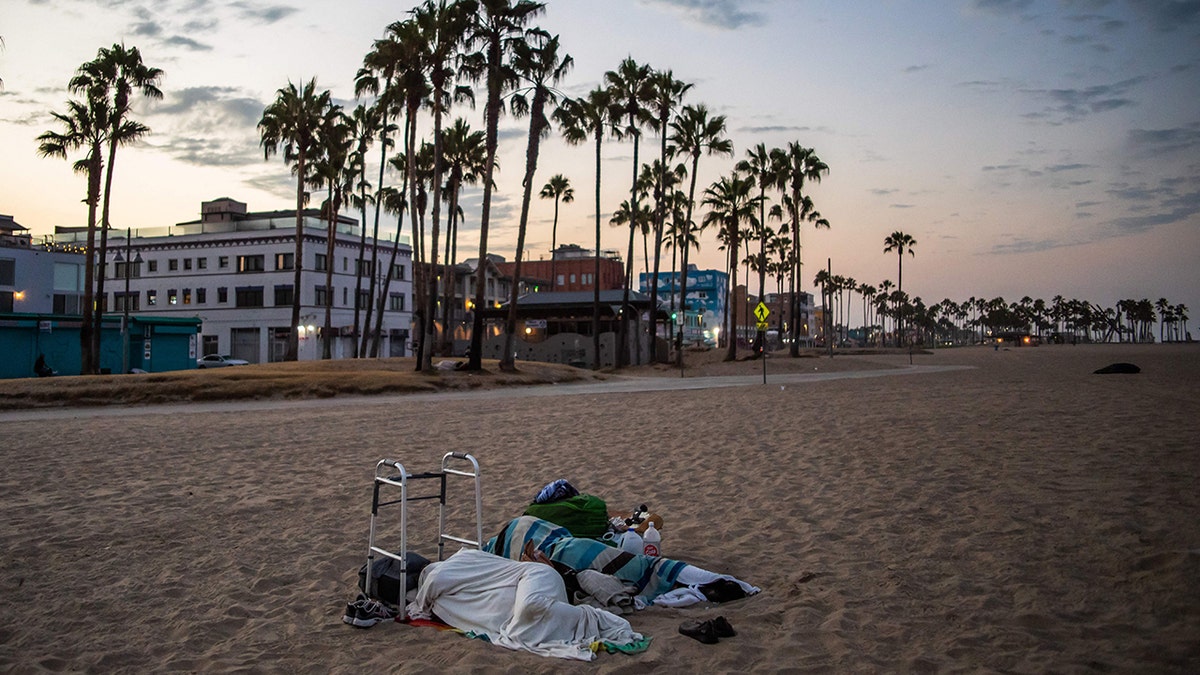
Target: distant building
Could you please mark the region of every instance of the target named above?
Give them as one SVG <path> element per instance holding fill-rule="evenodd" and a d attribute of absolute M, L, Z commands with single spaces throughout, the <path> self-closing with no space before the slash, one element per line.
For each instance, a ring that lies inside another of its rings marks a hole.
<path fill-rule="evenodd" d="M 393 242 L 379 240 L 377 270 L 371 267 L 371 250 L 375 242 L 367 236 L 365 261 L 359 266 L 360 236 L 357 220 L 339 215 L 335 228 L 333 257 L 327 257 L 328 223 L 318 208 L 301 211 L 304 242 L 300 289 L 294 288 L 295 210 L 250 212 L 245 204 L 225 197 L 202 203 L 200 219 L 153 231 L 138 230 L 127 240 L 125 231 L 113 230 L 108 237 L 105 296 L 97 301 L 108 314 L 129 312 L 131 316 L 194 317 L 203 321 L 196 355 L 227 354 L 255 363 L 283 360 L 287 352 L 293 293 L 301 294 L 300 360 L 320 359 L 326 300 L 332 301 L 333 357 L 352 357 L 361 336 L 354 331 L 355 305 L 364 319 L 369 303 L 373 313 L 382 305 L 381 356 L 407 356 L 412 316 L 412 248 L 405 242 L 396 243 L 395 263 L 391 263 Z M 83 233 L 60 232 L 55 238 L 64 242 Z M 371 278 L 376 281 L 376 297 L 369 296 Z M 326 270 L 332 270 L 332 285 L 326 285 Z"/>
<path fill-rule="evenodd" d="M 553 251 L 550 260 L 522 260 L 521 275 L 523 279 L 539 281 L 536 292 L 554 291 L 563 292 L 594 290 L 596 274 L 596 259 L 594 249 L 589 250 L 573 244 L 563 244 Z M 601 290 L 623 289 L 624 275 L 624 266 L 617 251 L 602 250 L 600 258 L 599 286 Z M 506 262 L 499 265 L 501 272 L 512 277 L 516 262 Z"/>
<path fill-rule="evenodd" d="M 72 315 L 82 315 L 85 257 L 83 247 L 72 245 L 34 244 L 26 228 L 16 223 L 12 216 L 0 216 L 0 312 Z"/>
<path fill-rule="evenodd" d="M 451 266 L 449 303 L 447 307 L 447 280 L 443 278 L 445 268 L 440 263 L 433 272 L 438 282 L 438 295 L 434 320 L 437 325 L 437 332 L 442 338 L 442 344 L 435 345 L 435 354 L 454 356 L 463 355 L 469 344 L 474 319 L 473 315 L 479 258 L 473 258 Z M 504 261 L 502 257 L 489 254 L 485 274 L 485 306 L 492 309 L 510 300 L 512 277 L 505 275 L 500 268 Z M 485 325 L 485 340 L 499 330 L 496 326 Z M 421 267 L 423 275 L 429 273 L 429 264 Z M 443 325 L 448 326 L 448 331 L 443 331 Z"/>
<path fill-rule="evenodd" d="M 725 309 L 727 305 L 729 276 L 724 272 L 717 270 L 701 270 L 690 264 L 687 274 L 687 295 L 685 303 L 680 303 L 681 277 L 678 272 L 660 272 L 658 276 L 658 294 L 659 310 L 669 313 L 676 311 L 676 322 L 683 327 L 685 344 L 715 344 L 723 327 Z M 652 274 L 643 273 L 639 275 L 640 292 L 649 295 Z M 666 328 L 660 327 L 660 335 L 670 331 Z M 682 308 L 683 316 L 678 315 Z"/>

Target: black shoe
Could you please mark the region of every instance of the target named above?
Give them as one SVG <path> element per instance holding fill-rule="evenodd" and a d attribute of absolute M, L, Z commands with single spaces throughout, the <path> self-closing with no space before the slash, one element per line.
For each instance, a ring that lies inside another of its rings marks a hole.
<path fill-rule="evenodd" d="M 712 621 L 687 621 L 680 625 L 679 632 L 684 635 L 692 638 L 704 644 L 716 644 L 718 640 Z"/>
<path fill-rule="evenodd" d="M 360 597 L 356 602 L 347 604 L 347 614 L 343 618 L 344 622 L 358 628 L 369 628 L 381 622 L 395 619 L 396 614 L 381 602 Z"/>
<path fill-rule="evenodd" d="M 723 616 L 719 616 L 711 621 L 715 635 L 719 638 L 729 638 L 737 635 L 736 631 L 728 621 Z"/>
<path fill-rule="evenodd" d="M 720 603 L 740 599 L 746 597 L 746 593 L 738 583 L 730 579 L 719 578 L 709 583 L 701 585 L 698 588 L 710 602 Z"/>

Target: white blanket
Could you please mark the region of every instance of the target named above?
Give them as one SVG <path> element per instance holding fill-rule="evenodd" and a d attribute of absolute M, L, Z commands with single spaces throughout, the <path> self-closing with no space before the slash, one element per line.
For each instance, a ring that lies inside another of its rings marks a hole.
<path fill-rule="evenodd" d="M 464 548 L 443 562 L 432 563 L 423 571 L 416 597 L 406 608 L 410 617 L 428 619 L 433 614 L 449 625 L 487 637 L 491 642 L 511 649 L 528 651 L 540 655 L 589 661 L 595 657 L 589 646 L 598 639 L 623 646 L 641 639 L 626 620 L 607 611 L 589 606 L 573 606 L 569 604 L 563 580 L 553 568 L 542 563 L 518 562 L 473 549 Z"/>

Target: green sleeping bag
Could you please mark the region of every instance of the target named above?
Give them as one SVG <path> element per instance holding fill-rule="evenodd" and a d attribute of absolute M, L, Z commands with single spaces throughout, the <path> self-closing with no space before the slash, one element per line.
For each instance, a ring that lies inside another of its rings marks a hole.
<path fill-rule="evenodd" d="M 598 539 L 608 531 L 608 515 L 605 501 L 595 496 L 584 494 L 580 494 L 563 500 L 544 504 L 531 503 L 523 514 L 548 521 L 566 529 L 575 537 L 580 537 Z"/>

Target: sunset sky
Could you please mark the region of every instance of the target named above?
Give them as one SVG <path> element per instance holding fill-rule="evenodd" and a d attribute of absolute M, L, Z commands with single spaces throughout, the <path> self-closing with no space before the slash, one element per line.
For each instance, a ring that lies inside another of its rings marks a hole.
<path fill-rule="evenodd" d="M 1200 0 L 550 0 L 538 24 L 559 38 L 576 65 L 560 87 L 566 95 L 583 95 L 628 56 L 694 84 L 685 100 L 726 116 L 736 156 L 701 159 L 700 186 L 714 182 L 758 143 L 777 148 L 794 141 L 815 149 L 832 171 L 809 192 L 832 228 L 803 231 L 804 289 L 831 258 L 834 273 L 871 283 L 897 279 L 896 255 L 883 253 L 883 238 L 897 229 L 916 237 L 915 257 L 905 257 L 904 290 L 932 304 L 946 297 L 1079 298 L 1110 306 L 1120 298 L 1164 298 L 1200 311 Z M 154 133 L 118 154 L 111 220 L 115 228 L 157 228 L 197 218 L 202 200 L 232 196 L 255 210 L 286 209 L 294 204 L 294 180 L 279 156 L 265 161 L 256 128 L 264 107 L 285 84 L 314 78 L 345 108 L 354 107 L 353 78 L 371 44 L 413 4 L 405 2 L 286 0 L 10 0 L 0 18 L 0 210 L 38 235 L 86 223 L 85 182 L 63 160 L 39 158 L 35 137 L 55 127 L 49 112 L 65 110 L 67 80 L 102 47 L 119 42 L 139 47 L 147 64 L 164 69 L 162 102 L 138 104 L 138 116 Z M 571 147 L 555 132 L 544 144 L 534 191 L 556 172 L 570 178 L 577 200 L 561 209 L 558 241 L 592 247 L 594 158 L 592 146 Z M 508 257 L 514 248 L 527 121 L 504 118 L 490 249 Z M 627 195 L 633 144 L 607 142 L 603 167 L 604 221 Z M 548 257 L 553 204 L 534 198 L 528 246 L 531 258 Z M 476 256 L 479 192 L 467 197 L 459 258 Z M 695 261 L 703 267 L 724 268 L 715 236 L 707 232 Z M 624 250 L 628 231 L 605 225 L 604 247 Z M 477 108 L 454 111 L 482 130 L 482 90 Z M 640 160 L 658 141 L 648 134 Z"/>

